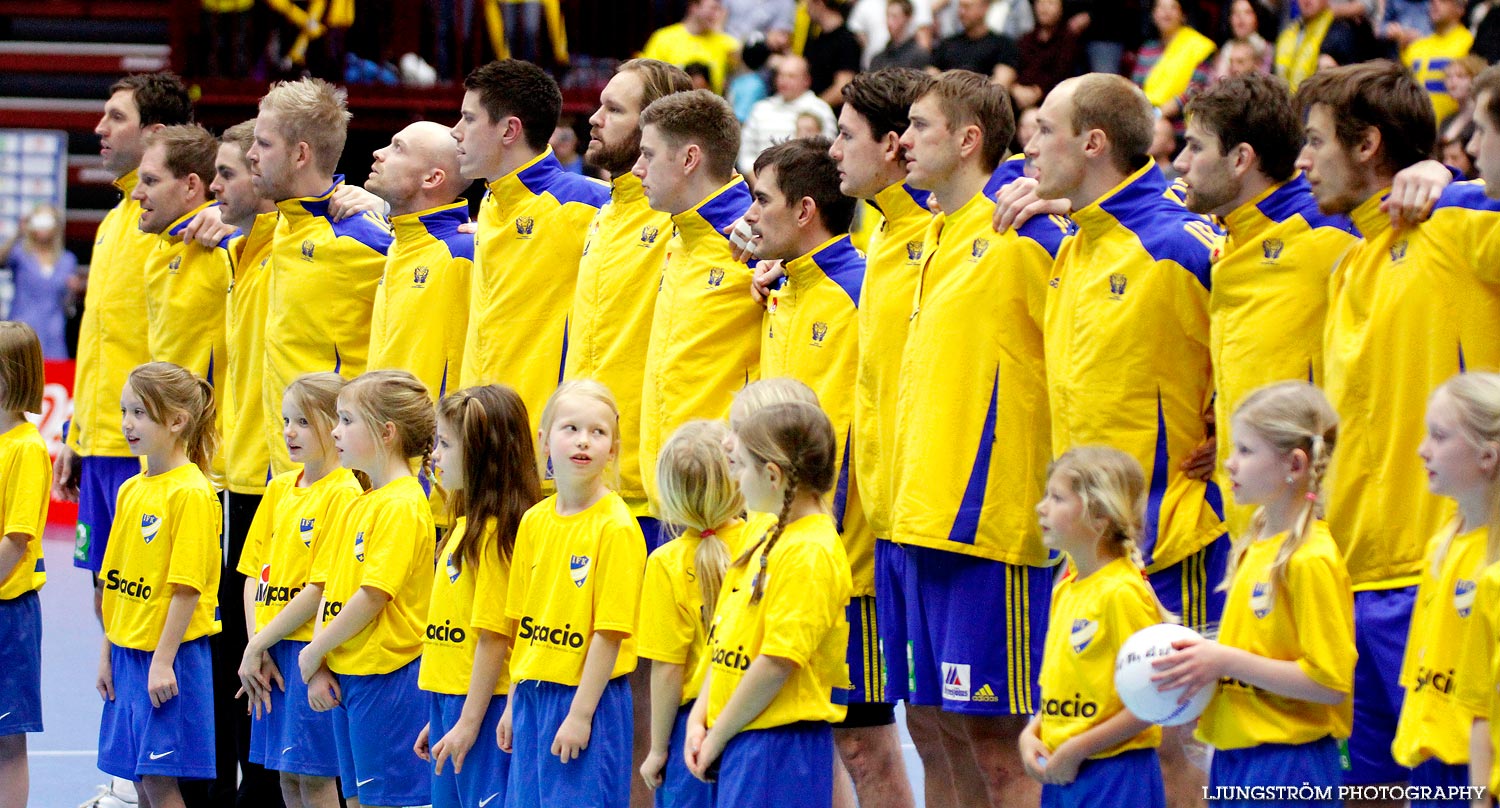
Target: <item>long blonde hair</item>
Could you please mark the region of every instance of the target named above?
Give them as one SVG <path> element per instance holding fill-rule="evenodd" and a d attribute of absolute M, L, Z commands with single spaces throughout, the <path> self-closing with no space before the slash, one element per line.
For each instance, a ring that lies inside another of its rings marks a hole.
<path fill-rule="evenodd" d="M 546 446 L 547 436 L 551 430 L 559 403 L 567 397 L 576 396 L 602 404 L 612 412 L 611 449 L 614 458 L 607 467 L 605 480 L 611 490 L 618 490 L 620 483 L 618 467 L 622 437 L 620 429 L 620 411 L 615 398 L 610 390 L 603 384 L 593 379 L 576 379 L 561 383 L 547 400 L 540 417 L 538 447 Z M 538 465 L 547 471 L 550 458 L 546 451 L 538 451 Z"/>
<path fill-rule="evenodd" d="M 39 337 L 30 325 L 19 321 L 0 321 L 0 383 L 3 387 L 3 393 L 0 397 L 0 409 L 13 413 L 42 412 L 45 384 L 45 361 Z"/>
<path fill-rule="evenodd" d="M 659 502 L 663 521 L 675 530 L 680 526 L 697 530 L 701 537 L 694 558 L 694 571 L 703 601 L 701 619 L 705 629 L 711 625 L 723 577 L 730 562 L 728 545 L 716 531 L 737 518 L 744 510 L 744 500 L 734 480 L 723 445 L 729 431 L 721 421 L 695 420 L 682 425 L 663 445 L 657 463 Z"/>
<path fill-rule="evenodd" d="M 1477 448 L 1484 449 L 1487 444 L 1500 444 L 1500 374 L 1472 372 L 1459 374 L 1447 380 L 1435 390 L 1429 398 L 1429 405 L 1441 395 L 1445 395 L 1452 404 L 1457 415 L 1458 429 L 1461 436 Z M 1486 564 L 1500 562 L 1500 471 L 1491 479 L 1488 495 L 1489 516 Z M 1439 570 L 1453 538 L 1450 534 L 1434 555 L 1434 571 Z M 1479 526 L 1465 525 L 1465 529 L 1475 529 Z"/>
<path fill-rule="evenodd" d="M 734 395 L 729 414 L 730 430 L 737 430 L 739 424 L 755 412 L 774 404 L 800 402 L 820 407 L 820 402 L 811 387 L 797 379 L 789 377 L 775 377 L 762 379 L 750 383 Z"/>
<path fill-rule="evenodd" d="M 207 381 L 182 367 L 168 362 L 152 362 L 135 367 L 127 377 L 127 384 L 140 398 L 149 418 L 157 424 L 165 425 L 172 414 L 181 413 L 187 422 L 181 437 L 188 458 L 207 475 L 211 474 L 212 460 L 220 443 L 216 423 L 216 405 L 213 387 Z"/>
<path fill-rule="evenodd" d="M 419 473 L 430 473 L 430 456 L 435 437 L 436 413 L 426 387 L 409 372 L 398 370 L 378 370 L 364 373 L 344 386 L 338 397 L 358 416 L 363 428 L 368 429 L 378 444 L 385 445 L 380 436 L 380 425 L 389 422 L 395 426 L 395 450 L 402 459 L 420 458 Z"/>
<path fill-rule="evenodd" d="M 1323 516 L 1322 494 L 1337 439 L 1338 416 L 1321 390 L 1306 382 L 1284 381 L 1259 388 L 1247 396 L 1234 413 L 1233 420 L 1243 427 L 1252 430 L 1284 456 L 1300 449 L 1308 458 L 1307 493 L 1271 566 L 1267 592 L 1272 591 L 1277 583 L 1284 583 L 1286 568 L 1290 559 L 1303 545 L 1314 522 Z M 1235 573 L 1247 550 L 1265 529 L 1266 517 L 1263 507 L 1254 513 L 1249 529 L 1242 535 L 1235 537 L 1223 582 L 1218 589 L 1227 590 L 1232 583 Z"/>
<path fill-rule="evenodd" d="M 1128 559 L 1138 568 L 1144 570 L 1143 558 L 1138 543 L 1143 533 L 1147 486 L 1144 472 L 1140 464 L 1133 456 L 1112 447 L 1097 445 L 1086 445 L 1072 448 L 1056 459 L 1049 468 L 1048 477 L 1066 480 L 1073 493 L 1078 496 L 1088 517 L 1104 523 L 1099 549 L 1102 555 Z M 1162 605 L 1153 590 L 1152 595 L 1162 622 L 1176 622 L 1177 618 Z"/>

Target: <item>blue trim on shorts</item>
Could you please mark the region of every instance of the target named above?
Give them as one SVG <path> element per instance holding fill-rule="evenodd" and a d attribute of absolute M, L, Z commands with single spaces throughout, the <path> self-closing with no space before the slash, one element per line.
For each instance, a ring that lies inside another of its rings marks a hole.
<path fill-rule="evenodd" d="M 1285 800 L 1246 801 L 1229 799 L 1211 801 L 1214 808 L 1265 808 L 1269 806 L 1326 806 L 1336 808 L 1344 803 L 1337 797 L 1342 778 L 1339 745 L 1331 736 L 1303 744 L 1269 744 L 1233 750 L 1215 750 L 1208 777 L 1209 795 L 1213 796 L 1218 786 L 1309 786 L 1316 789 L 1331 789 L 1332 799 L 1323 801 Z"/>
<path fill-rule="evenodd" d="M 1066 786 L 1042 785 L 1040 808 L 1094 808 L 1104 803 L 1103 796 L 1107 794 L 1107 804 L 1135 808 L 1165 808 L 1166 800 L 1158 752 L 1154 747 L 1127 751 L 1107 758 L 1085 760 L 1079 767 L 1076 779 Z"/>
<path fill-rule="evenodd" d="M 73 565 L 98 573 L 101 569 L 113 521 L 119 490 L 123 483 L 141 472 L 141 461 L 138 457 L 79 456 L 79 500 Z"/>
<path fill-rule="evenodd" d="M 358 797 L 362 805 L 385 806 L 426 805 L 431 798 L 432 769 L 413 752 L 414 743 L 429 716 L 429 695 L 417 687 L 420 659 L 415 659 L 398 669 L 385 674 L 363 675 L 337 674 L 342 703 L 332 711 L 342 790 L 345 798 Z"/>
<path fill-rule="evenodd" d="M 1417 586 L 1390 589 L 1354 592 L 1354 620 L 1357 657 L 1353 693 L 1353 729 L 1348 745 L 1350 768 L 1344 775 L 1344 784 L 1363 785 L 1409 782 L 1410 770 L 1395 762 L 1391 752 L 1405 693 L 1399 679 Z"/>
<path fill-rule="evenodd" d="M 451 759 L 444 762 L 442 772 L 432 777 L 431 808 L 503 808 L 506 801 L 506 786 L 509 776 L 511 755 L 500 750 L 496 741 L 496 729 L 505 710 L 507 697 L 502 694 L 491 697 L 473 745 L 465 755 L 462 771 L 455 771 Z M 429 723 L 429 748 L 434 748 L 462 716 L 466 695 L 432 694 Z"/>
<path fill-rule="evenodd" d="M 654 808 L 715 808 L 715 787 L 696 778 L 685 765 L 684 751 L 687 723 L 693 704 L 689 702 L 678 709 L 670 738 L 668 758 L 663 773 L 664 780 L 661 786 L 654 791 Z"/>
<path fill-rule="evenodd" d="M 336 777 L 340 774 L 333 712 L 315 712 L 309 703 L 307 686 L 300 678 L 298 655 L 308 642 L 284 639 L 272 645 L 268 653 L 282 675 L 285 691 L 273 686 L 271 690 L 271 711 L 259 718 L 252 718 L 249 760 L 272 770 L 305 776 Z"/>
<path fill-rule="evenodd" d="M 628 808 L 632 779 L 636 776 L 632 762 L 634 718 L 628 675 L 613 678 L 604 689 L 595 712 L 588 746 L 578 758 L 564 765 L 551 751 L 553 741 L 570 709 L 577 687 L 529 679 L 512 685 L 513 753 L 505 808 L 541 808 L 555 806 L 588 806 L 592 808 Z"/>
<path fill-rule="evenodd" d="M 10 599 L 0 600 L 0 649 L 4 649 L 5 661 L 0 667 L 0 736 L 43 732 L 41 686 L 41 638 L 43 628 L 38 594 L 34 590 Z"/>
<path fill-rule="evenodd" d="M 98 768 L 108 774 L 137 781 L 147 775 L 194 779 L 215 779 L 216 768 L 212 670 L 210 640 L 205 636 L 180 645 L 173 666 L 180 693 L 157 708 L 152 706 L 147 684 L 153 652 L 112 645 L 111 660 L 115 699 L 104 703 L 99 735 Z"/>
<path fill-rule="evenodd" d="M 1219 588 L 1224 579 L 1232 542 L 1226 532 L 1209 544 L 1175 564 L 1148 575 L 1148 579 L 1162 605 L 1173 614 L 1180 617 L 1182 624 L 1211 637 L 1216 635 L 1228 594 Z"/>

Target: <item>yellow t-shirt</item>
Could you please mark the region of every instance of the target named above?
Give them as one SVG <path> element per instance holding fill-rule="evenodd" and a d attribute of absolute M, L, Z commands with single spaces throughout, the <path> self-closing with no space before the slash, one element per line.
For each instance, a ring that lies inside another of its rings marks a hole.
<path fill-rule="evenodd" d="M 641 360 L 648 350 L 657 294 L 673 230 L 671 215 L 650 208 L 639 179 L 628 173 L 613 179 L 611 197 L 595 216 L 583 249 L 569 324 L 569 343 L 563 379 L 595 379 L 613 392 L 620 414 L 620 433 L 625 436 L 617 460 L 620 478 L 618 490 L 636 516 L 649 515 L 650 509 L 641 475 L 639 441 L 644 364 Z"/>
<path fill-rule="evenodd" d="M 490 183 L 479 210 L 461 377 L 463 387 L 502 382 L 515 388 L 526 405 L 535 432 L 546 401 L 561 379 L 567 346 L 568 315 L 573 304 L 578 266 L 590 222 L 610 195 L 606 184 L 564 171 L 550 148 L 529 162 Z"/>
<path fill-rule="evenodd" d="M 384 274 L 375 294 L 371 330 L 369 369 L 407 369 L 428 388 L 434 402 L 456 385 L 460 377 L 475 243 L 473 234 L 459 233 L 457 228 L 469 222 L 466 199 L 430 210 L 392 217 L 394 239 L 387 256 Z"/>
<path fill-rule="evenodd" d="M 695 557 L 702 538 L 698 531 L 691 529 L 652 552 L 646 562 L 644 583 L 641 588 L 637 652 L 641 658 L 685 666 L 681 704 L 689 704 L 699 694 L 705 669 L 702 662 L 707 644 L 707 634 L 703 619 L 704 604 L 696 573 Z M 716 532 L 725 543 L 731 563 L 749 542 L 763 534 L 764 523 L 758 524 L 759 533 L 748 522 L 738 521 Z"/>
<path fill-rule="evenodd" d="M 1491 719 L 1500 707 L 1500 657 L 1496 652 L 1497 642 L 1500 638 L 1500 564 L 1491 564 L 1483 569 L 1479 577 L 1475 601 L 1480 622 L 1462 649 L 1461 669 L 1474 672 L 1478 675 L 1467 675 L 1457 681 L 1456 695 L 1460 707 L 1471 714 L 1474 719 L 1489 720 L 1489 738 L 1492 749 L 1500 749 L 1500 725 Z M 1487 784 L 1491 794 L 1500 789 L 1500 757 L 1495 757 L 1492 762 Z"/>
<path fill-rule="evenodd" d="M 655 470 L 659 449 L 676 429 L 691 419 L 718 419 L 726 417 L 735 392 L 759 376 L 760 332 L 764 310 L 750 298 L 751 268 L 733 259 L 729 239 L 722 231 L 746 213 L 752 200 L 744 180 L 737 176 L 692 209 L 672 217 L 678 231 L 668 248 L 668 258 L 659 286 L 645 362 L 640 428 L 640 472 L 648 495 L 656 497 Z"/>
<path fill-rule="evenodd" d="M 152 477 L 142 473 L 126 481 L 120 488 L 111 535 L 102 564 L 103 596 L 102 608 L 105 633 L 112 645 L 144 651 L 154 651 L 160 639 L 175 586 L 187 587 L 199 593 L 183 642 L 218 633 L 221 627 L 218 617 L 218 591 L 222 565 L 220 542 L 222 520 L 219 500 L 204 473 L 195 465 L 190 463 Z"/>
<path fill-rule="evenodd" d="M 558 515 L 556 496 L 548 497 L 527 511 L 519 526 L 504 614 L 517 623 L 510 665 L 511 682 L 533 680 L 575 686 L 580 682 L 588 649 L 595 632 L 606 630 L 625 634 L 610 678 L 632 672 L 637 662 L 635 634 L 642 576 L 645 568 L 645 543 L 638 524 L 619 495 L 611 492 L 582 512 L 568 516 Z"/>
<path fill-rule="evenodd" d="M 797 665 L 769 705 L 743 728 L 749 730 L 770 728 L 805 721 L 839 722 L 845 719 L 850 682 L 845 659 L 849 628 L 845 612 L 852 590 L 848 561 L 830 515 L 816 514 L 787 524 L 769 557 L 763 596 L 759 603 L 751 604 L 752 580 L 759 573 L 764 547 L 760 547 L 745 565 L 728 569 L 708 639 L 711 670 L 706 723 L 711 728 L 754 659 L 763 654 L 790 660 Z"/>
<path fill-rule="evenodd" d="M 321 621 L 326 626 L 361 587 L 373 587 L 392 598 L 362 630 L 327 655 L 327 664 L 334 673 L 361 675 L 390 673 L 421 655 L 431 589 L 435 534 L 430 505 L 416 477 L 404 476 L 350 500 L 324 540 L 327 552 L 316 559 L 308 581 L 326 580 Z"/>
<path fill-rule="evenodd" d="M 860 484 L 848 459 L 854 450 L 853 422 L 859 341 L 858 308 L 866 267 L 865 257 L 853 247 L 848 235 L 839 235 L 805 255 L 786 262 L 784 280 L 768 295 L 761 349 L 761 371 L 764 378 L 793 377 L 811 387 L 832 424 L 836 438 L 836 483 L 831 499 L 832 514 L 851 563 L 856 596 L 874 596 L 874 537 L 861 503 Z"/>
<path fill-rule="evenodd" d="M 66 444 L 83 456 L 127 457 L 131 455 L 120 428 L 119 409 L 120 393 L 131 370 L 151 359 L 148 342 L 144 265 L 158 244 L 158 236 L 140 231 L 141 205 L 130 197 L 137 182 L 137 173 L 132 171 L 113 182 L 125 197 L 111 209 L 99 226 L 93 250 L 78 343 L 71 424 Z M 88 536 L 79 536 L 80 543 L 86 543 Z M 86 557 L 85 547 L 78 550 Z"/>
<path fill-rule="evenodd" d="M 1166 568 L 1202 549 L 1223 534 L 1222 501 L 1217 484 L 1189 478 L 1179 465 L 1207 437 L 1206 418 L 1212 407 L 1213 385 L 1210 357 L 1209 300 L 1211 259 L 1219 245 L 1220 233 L 1207 219 L 1189 212 L 1167 195 L 1168 187 L 1154 162 L 1149 162 L 1115 188 L 1072 215 L 1078 232 L 1064 242 L 1058 254 L 1046 301 L 1046 384 L 1052 419 L 1052 451 L 1058 455 L 1077 445 L 1104 444 L 1124 451 L 1140 461 L 1149 483 L 1142 549 L 1150 572 Z"/>
<path fill-rule="evenodd" d="M 1488 526 L 1460 533 L 1457 520 L 1428 543 L 1428 565 L 1422 576 L 1412 614 L 1400 679 L 1406 693 L 1392 747 L 1393 758 L 1403 766 L 1414 767 L 1433 757 L 1449 765 L 1468 763 L 1470 732 L 1475 715 L 1457 694 L 1469 678 L 1489 683 L 1489 671 L 1478 656 L 1464 650 L 1472 643 L 1482 643 L 1484 628 L 1477 601 L 1479 575 L 1484 571 L 1488 537 Z M 1442 541 L 1452 538 L 1439 570 L 1434 574 L 1431 564 Z"/>
<path fill-rule="evenodd" d="M 1214 408 L 1220 491 L 1230 490 L 1224 466 L 1233 445 L 1231 418 L 1236 407 L 1251 392 L 1273 382 L 1298 379 L 1320 385 L 1323 371 L 1322 337 L 1327 309 L 1328 279 L 1341 258 L 1359 240 L 1348 217 L 1321 215 L 1305 178 L 1300 174 L 1232 211 L 1222 222 L 1227 234 L 1223 254 L 1214 265 L 1209 303 L 1212 366 L 1215 385 Z M 1237 536 L 1248 527 L 1255 508 L 1226 502 L 1226 516 L 1231 536 Z"/>
<path fill-rule="evenodd" d="M 230 242 L 230 251 L 234 273 L 227 308 L 227 350 L 224 393 L 219 403 L 224 416 L 226 456 L 226 486 L 232 493 L 262 495 L 270 478 L 270 452 L 266 437 L 268 430 L 263 388 L 265 354 L 264 343 L 268 303 L 271 248 L 278 216 L 276 212 L 257 214 L 249 233 Z M 280 424 L 280 408 L 275 412 L 275 423 Z"/>
<path fill-rule="evenodd" d="M 1197 737 L 1219 749 L 1238 749 L 1264 744 L 1304 744 L 1326 737 L 1348 738 L 1352 725 L 1352 692 L 1356 654 L 1353 629 L 1353 596 L 1349 576 L 1338 548 L 1323 521 L 1312 524 L 1303 544 L 1290 558 L 1285 569 L 1285 582 L 1270 587 L 1270 568 L 1287 534 L 1254 541 L 1244 554 L 1227 595 L 1218 642 L 1274 660 L 1292 660 L 1313 681 L 1346 695 L 1339 705 L 1323 705 L 1276 695 L 1236 680 L 1223 680 L 1199 721 Z"/>
<path fill-rule="evenodd" d="M 740 49 L 740 42 L 732 36 L 723 32 L 710 30 L 700 34 L 691 33 L 682 22 L 662 27 L 652 33 L 641 52 L 641 58 L 655 59 L 682 67 L 695 63 L 702 63 L 708 67 L 710 75 L 710 85 L 714 92 L 724 94 L 726 76 L 737 60 Z"/>
<path fill-rule="evenodd" d="M 1110 562 L 1082 580 L 1074 568 L 1055 586 L 1039 683 L 1042 703 L 1040 734 L 1048 750 L 1055 750 L 1064 742 L 1095 727 L 1125 709 L 1114 687 L 1115 662 L 1119 649 L 1133 633 L 1161 622 L 1154 595 L 1141 570 L 1127 557 Z M 1161 728 L 1153 725 L 1136 736 L 1112 748 L 1093 755 L 1091 759 L 1105 758 L 1130 750 L 1160 746 Z"/>
<path fill-rule="evenodd" d="M 467 695 L 472 674 L 478 628 L 507 636 L 513 634 L 514 626 L 505 616 L 511 564 L 509 558 L 502 558 L 498 550 L 498 537 L 493 523 L 484 531 L 478 546 L 479 560 L 477 565 L 454 563 L 454 549 L 467 530 L 467 518 L 460 517 L 456 522 L 439 556 L 439 563 L 434 572 L 418 687 L 427 691 L 452 695 Z M 498 696 L 508 693 L 510 682 L 507 669 L 503 666 L 493 692 Z"/>
<path fill-rule="evenodd" d="M 1440 121 L 1456 112 L 1460 105 L 1447 91 L 1444 79 L 1446 70 L 1449 65 L 1469 54 L 1474 41 L 1471 31 L 1461 22 L 1456 22 L 1444 33 L 1434 33 L 1416 40 L 1402 50 L 1401 60 L 1411 71 L 1415 79 L 1422 84 L 1431 99 L 1436 119 Z"/>
<path fill-rule="evenodd" d="M 317 197 L 288 199 L 276 204 L 280 213 L 273 241 L 264 347 L 265 353 L 263 391 L 267 445 L 276 475 L 292 468 L 281 433 L 281 406 L 285 388 L 297 377 L 308 373 L 331 371 L 350 379 L 366 371 L 375 287 L 382 276 L 392 236 L 386 221 L 368 212 L 334 223 L 328 212 L 331 196 L 343 182 L 343 177 L 335 175 L 333 185 Z"/>
<path fill-rule="evenodd" d="M 324 530 L 348 503 L 360 495 L 362 489 L 350 469 L 338 468 L 309 486 L 298 486 L 303 471 L 295 470 L 276 476 L 268 486 L 250 526 L 236 571 L 258 582 L 255 597 L 256 631 L 263 630 L 308 583 L 314 560 L 323 549 Z M 285 638 L 305 642 L 312 639 L 314 620 L 309 621 Z"/>
<path fill-rule="evenodd" d="M 859 346 L 855 391 L 853 451 L 850 456 L 860 485 L 860 498 L 875 537 L 889 540 L 892 528 L 891 511 L 895 471 L 893 467 L 901 360 L 926 247 L 926 236 L 933 217 L 927 206 L 928 193 L 897 183 L 878 193 L 874 202 L 884 217 L 871 237 L 858 311 Z"/>
<path fill-rule="evenodd" d="M 1276 74 L 1287 80 L 1292 91 L 1296 90 L 1301 82 L 1316 72 L 1323 42 L 1333 21 L 1333 11 L 1325 10 L 1310 18 L 1305 17 L 1289 22 L 1282 30 L 1276 41 L 1274 55 Z"/>
<path fill-rule="evenodd" d="M 8 576 L 0 580 L 0 600 L 9 600 L 42 588 L 46 580 L 42 542 L 50 500 L 51 464 L 46 443 L 35 425 L 26 420 L 0 435 L 0 502 L 0 541 L 5 535 L 18 534 L 28 536 L 25 553 Z"/>

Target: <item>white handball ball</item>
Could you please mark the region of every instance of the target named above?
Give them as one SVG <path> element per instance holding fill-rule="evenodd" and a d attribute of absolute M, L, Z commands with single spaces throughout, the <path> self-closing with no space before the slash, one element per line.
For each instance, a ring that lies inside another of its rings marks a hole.
<path fill-rule="evenodd" d="M 1160 692 L 1150 678 L 1157 672 L 1153 667 L 1154 662 L 1174 652 L 1173 642 L 1201 635 L 1191 629 L 1180 625 L 1163 623 L 1139 630 L 1124 642 L 1117 655 L 1114 680 L 1116 689 L 1126 708 L 1139 719 L 1163 726 L 1178 726 L 1192 721 L 1202 714 L 1217 689 L 1211 686 L 1202 688 L 1189 702 L 1178 704 L 1183 688 Z"/>

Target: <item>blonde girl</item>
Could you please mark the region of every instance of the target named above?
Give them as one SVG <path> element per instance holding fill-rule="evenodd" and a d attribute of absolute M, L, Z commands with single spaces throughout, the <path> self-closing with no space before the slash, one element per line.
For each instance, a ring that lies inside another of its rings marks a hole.
<path fill-rule="evenodd" d="M 497 733 L 501 748 L 513 752 L 506 804 L 510 808 L 585 805 L 625 808 L 630 798 L 633 711 L 627 675 L 636 668 L 635 623 L 646 553 L 641 531 L 624 500 L 607 485 L 620 452 L 619 411 L 610 392 L 596 381 L 576 380 L 561 384 L 545 405 L 537 438 L 553 472 L 558 492 L 527 511 L 518 529 L 505 610 L 517 627 L 510 665 L 511 693 Z"/>
<path fill-rule="evenodd" d="M 1352 588 L 1343 557 L 1321 518 L 1321 496 L 1337 436 L 1337 416 L 1320 390 L 1304 382 L 1283 382 L 1258 389 L 1245 399 L 1232 418 L 1233 447 L 1225 465 L 1237 503 L 1258 506 L 1248 530 L 1235 540 L 1226 577 L 1227 597 L 1218 640 L 1194 639 L 1175 642 L 1178 651 L 1155 663 L 1154 680 L 1162 691 L 1185 687 L 1184 700 L 1204 686 L 1217 689 L 1200 721 L 1196 736 L 1216 749 L 1209 774 L 1210 790 L 1218 786 L 1309 786 L 1337 790 L 1342 778 L 1338 742 L 1350 736 L 1355 655 Z"/>
<path fill-rule="evenodd" d="M 156 808 L 176 808 L 183 804 L 178 780 L 215 778 L 213 729 L 203 718 L 213 714 L 212 670 L 208 636 L 219 632 L 217 596 L 222 565 L 219 539 L 222 521 L 219 501 L 207 477 L 218 443 L 213 388 L 204 380 L 175 364 L 156 362 L 139 366 L 130 373 L 121 395 L 122 431 L 132 454 L 145 459 L 145 471 L 128 480 L 120 489 L 112 531 L 116 539 L 106 550 L 101 573 L 104 638 L 96 687 L 105 700 L 100 729 L 98 765 L 104 772 L 136 781 L 143 804 Z"/>
<path fill-rule="evenodd" d="M 310 705 L 319 712 L 336 708 L 333 719 L 342 790 L 346 799 L 364 806 L 401 806 L 427 804 L 431 795 L 431 773 L 403 739 L 416 738 L 427 718 L 430 702 L 417 683 L 432 577 L 434 529 L 429 501 L 411 467 L 414 458 L 425 472 L 435 433 L 435 414 L 426 388 L 406 371 L 383 370 L 365 373 L 339 391 L 333 439 L 346 467 L 367 473 L 372 487 L 344 506 L 324 540 L 325 550 L 316 558 L 308 581 L 324 584 L 321 625 L 298 657 L 301 679 L 308 684 Z"/>
<path fill-rule="evenodd" d="M 844 719 L 849 684 L 845 656 L 849 628 L 844 612 L 853 588 L 847 555 L 823 499 L 835 484 L 835 438 L 828 417 L 814 405 L 799 402 L 770 405 L 746 417 L 735 432 L 731 464 L 749 509 L 777 514 L 777 523 L 736 559 L 726 576 L 709 637 L 709 663 L 701 692 L 688 719 L 684 753 L 687 766 L 698 779 L 717 780 L 717 800 L 725 805 L 831 806 L 833 798 L 834 751 L 831 724 Z"/>
<path fill-rule="evenodd" d="M 524 513 L 541 499 L 541 486 L 528 412 L 519 394 L 510 387 L 493 385 L 465 389 L 445 396 L 438 404 L 437 443 L 432 459 L 451 495 L 450 505 L 458 518 L 441 551 L 434 575 L 418 686 L 433 694 L 429 720 L 415 741 L 414 752 L 434 767 L 432 805 L 436 808 L 504 805 L 510 758 L 495 743 L 510 686 L 506 666 L 513 630 L 505 616 L 505 603 L 517 530 Z"/>
<path fill-rule="evenodd" d="M 46 581 L 41 540 L 48 510 L 51 473 L 47 447 L 37 427 L 26 419 L 26 412 L 41 413 L 45 383 L 43 350 L 36 331 L 22 322 L 0 321 L 0 648 L 7 648 L 7 662 L 0 674 L 0 806 L 19 808 L 27 804 L 29 785 L 26 733 L 42 731 L 41 704 L 41 619 L 38 592 Z"/>
<path fill-rule="evenodd" d="M 287 387 L 282 400 L 282 435 L 291 461 L 302 466 L 271 479 L 250 526 L 236 571 L 245 576 L 244 597 L 249 639 L 238 670 L 243 693 L 249 696 L 253 713 L 250 760 L 279 773 L 283 799 L 288 808 L 337 808 L 336 778 L 339 773 L 332 714 L 311 709 L 306 685 L 296 673 L 298 655 L 311 639 L 324 586 L 308 581 L 315 558 L 324 550 L 330 521 L 363 491 L 352 471 L 343 467 L 331 433 L 337 418 L 337 398 L 345 383 L 337 373 L 304 374 Z"/>
<path fill-rule="evenodd" d="M 682 751 L 688 714 L 701 686 L 707 633 L 712 621 L 725 571 L 733 554 L 745 543 L 744 502 L 732 474 L 723 447 L 730 432 L 721 422 L 701 420 L 684 424 L 666 441 L 658 457 L 657 476 L 660 512 L 666 523 L 681 529 L 681 534 L 653 552 L 647 560 L 639 620 L 639 655 L 651 660 L 651 748 L 639 771 L 656 796 L 657 808 L 712 807 L 712 788 L 692 777 L 683 764 Z"/>
<path fill-rule="evenodd" d="M 1020 734 L 1019 747 L 1027 773 L 1043 784 L 1041 803 L 1046 808 L 1093 805 L 1103 793 L 1119 805 L 1165 807 L 1165 795 L 1158 753 L 1162 730 L 1133 716 L 1122 704 L 1112 682 L 1118 649 L 1133 633 L 1168 618 L 1144 576 L 1136 543 L 1142 532 L 1146 486 L 1143 469 L 1131 455 L 1105 446 L 1082 446 L 1067 451 L 1052 464 L 1045 493 L 1037 508 L 1045 545 L 1068 556 L 1071 564 L 1054 587 L 1051 616 L 1039 681 L 1043 708 Z"/>

